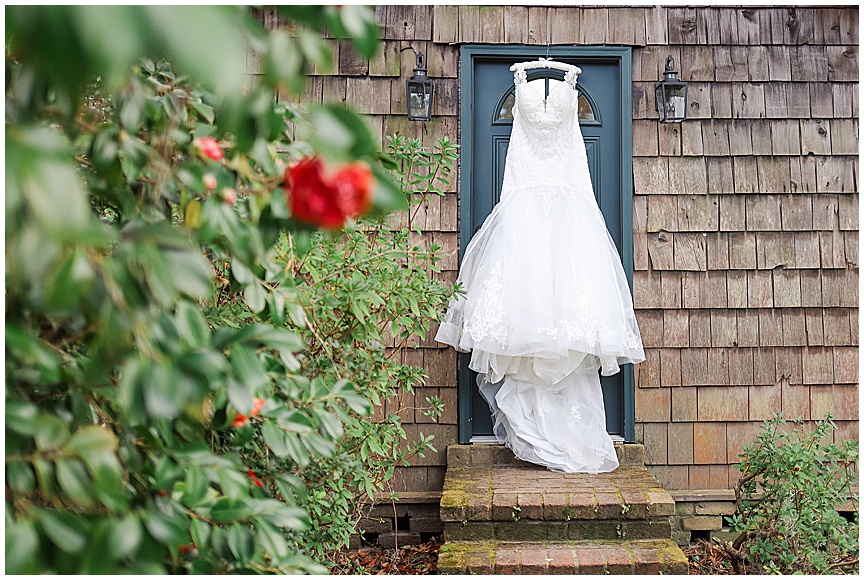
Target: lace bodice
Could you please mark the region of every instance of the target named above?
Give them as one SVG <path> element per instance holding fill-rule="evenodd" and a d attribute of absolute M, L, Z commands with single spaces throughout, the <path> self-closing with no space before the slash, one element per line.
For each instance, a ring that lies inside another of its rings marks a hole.
<path fill-rule="evenodd" d="M 515 104 L 513 110 L 513 125 L 508 150 L 503 191 L 512 192 L 518 189 L 537 185 L 566 187 L 572 190 L 571 186 L 576 183 L 590 182 L 584 144 L 578 122 L 578 97 L 575 67 L 565 74 L 564 82 L 556 82 L 550 88 L 548 96 L 544 95 L 544 82 L 527 82 L 527 74 L 523 68 L 518 68 L 514 74 L 515 94 Z"/>
<path fill-rule="evenodd" d="M 550 89 L 548 97 L 544 97 L 543 83 L 537 82 L 527 82 L 527 75 L 524 69 L 519 68 L 514 75 L 514 84 L 516 88 L 516 107 L 521 114 L 525 123 L 524 130 L 535 140 L 539 139 L 548 140 L 556 129 L 565 132 L 572 128 L 568 122 L 578 107 L 578 95 L 576 91 L 576 77 L 575 70 L 571 69 L 565 76 L 565 82 L 556 82 Z M 514 134 L 516 122 L 514 117 Z"/>

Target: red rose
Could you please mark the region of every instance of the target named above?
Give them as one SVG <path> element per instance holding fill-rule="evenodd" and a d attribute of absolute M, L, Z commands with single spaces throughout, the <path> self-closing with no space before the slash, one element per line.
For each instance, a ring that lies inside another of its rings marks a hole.
<path fill-rule="evenodd" d="M 223 158 L 223 153 L 217 141 L 211 137 L 203 137 L 195 139 L 193 146 L 199 150 L 201 154 L 215 161 L 221 161 Z"/>
<path fill-rule="evenodd" d="M 371 192 L 374 181 L 371 169 L 365 162 L 355 162 L 335 168 L 326 168 L 318 157 L 303 159 L 287 168 L 284 177 L 284 184 L 293 216 L 298 220 L 327 229 L 338 229 L 344 226 L 345 221 L 350 218 L 355 219 L 367 211 L 371 205 Z"/>
<path fill-rule="evenodd" d="M 253 407 L 248 417 L 238 412 L 232 424 L 233 427 L 238 428 L 244 426 L 247 422 L 249 417 L 254 417 L 262 410 L 265 404 L 264 400 L 259 398 L 255 398 L 253 403 Z"/>

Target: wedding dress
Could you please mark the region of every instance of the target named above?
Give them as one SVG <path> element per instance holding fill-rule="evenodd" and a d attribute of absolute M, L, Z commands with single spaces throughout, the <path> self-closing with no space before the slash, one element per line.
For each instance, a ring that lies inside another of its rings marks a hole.
<path fill-rule="evenodd" d="M 599 473 L 613 470 L 619 465 L 611 438 L 606 431 L 604 406 L 598 370 L 607 376 L 618 372 L 621 364 L 643 362 L 644 354 L 629 289 L 618 253 L 594 196 L 577 110 L 576 71 L 572 69 L 544 96 L 544 87 L 526 81 L 525 68 L 516 68 L 512 128 L 500 200 L 466 248 L 458 279 L 468 295 L 452 300 L 435 339 L 471 354 L 470 368 L 478 373 L 478 388 L 491 407 L 495 437 L 523 460 L 543 465 L 554 471 Z"/>

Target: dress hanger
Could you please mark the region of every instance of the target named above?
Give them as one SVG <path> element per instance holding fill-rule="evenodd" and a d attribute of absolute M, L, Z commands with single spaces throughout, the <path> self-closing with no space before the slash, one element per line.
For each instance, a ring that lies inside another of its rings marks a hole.
<path fill-rule="evenodd" d="M 539 57 L 539 59 L 534 61 L 528 61 L 515 64 L 510 67 L 510 71 L 516 72 L 515 71 L 520 68 L 525 69 L 551 68 L 568 72 L 572 70 L 577 74 L 581 74 L 582 70 L 577 66 L 555 61 L 550 58 Z"/>

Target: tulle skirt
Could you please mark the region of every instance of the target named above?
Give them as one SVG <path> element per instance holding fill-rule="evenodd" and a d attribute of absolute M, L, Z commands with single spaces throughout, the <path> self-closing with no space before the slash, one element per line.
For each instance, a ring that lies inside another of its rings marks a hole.
<path fill-rule="evenodd" d="M 478 383 L 492 410 L 496 436 L 519 457 L 559 471 L 608 471 L 618 466 L 612 442 L 605 429 L 605 415 L 597 370 L 608 376 L 619 371 L 621 364 L 642 362 L 644 355 L 629 288 L 618 253 L 591 192 L 565 187 L 531 186 L 508 190 L 467 247 L 458 279 L 468 295 L 453 300 L 435 338 L 471 355 L 470 368 L 479 373 Z"/>

